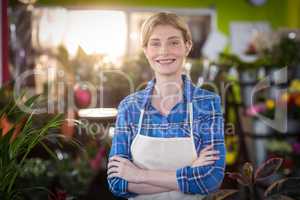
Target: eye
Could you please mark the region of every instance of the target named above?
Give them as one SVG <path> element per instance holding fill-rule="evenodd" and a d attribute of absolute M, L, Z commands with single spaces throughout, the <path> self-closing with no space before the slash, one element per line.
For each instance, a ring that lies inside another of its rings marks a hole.
<path fill-rule="evenodd" d="M 155 47 L 161 46 L 160 45 L 160 43 L 158 42 L 150 42 L 149 45 Z"/>
<path fill-rule="evenodd" d="M 171 41 L 171 45 L 173 46 L 177 46 L 181 44 L 180 43 L 179 41 Z"/>

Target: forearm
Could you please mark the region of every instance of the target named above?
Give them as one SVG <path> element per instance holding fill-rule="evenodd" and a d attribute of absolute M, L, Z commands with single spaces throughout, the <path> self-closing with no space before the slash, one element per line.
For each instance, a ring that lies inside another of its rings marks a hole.
<path fill-rule="evenodd" d="M 156 186 L 148 184 L 140 183 L 133 183 L 129 182 L 128 185 L 128 191 L 131 192 L 138 194 L 152 194 L 164 192 L 168 192 L 172 190 L 171 189 L 164 187 Z"/>
<path fill-rule="evenodd" d="M 167 188 L 170 190 L 174 190 L 178 191 L 179 189 L 178 185 L 177 184 L 176 171 L 168 171 L 150 170 L 146 170 L 143 173 L 142 177 L 141 175 L 141 183 L 146 184 L 153 185 L 159 187 Z"/>

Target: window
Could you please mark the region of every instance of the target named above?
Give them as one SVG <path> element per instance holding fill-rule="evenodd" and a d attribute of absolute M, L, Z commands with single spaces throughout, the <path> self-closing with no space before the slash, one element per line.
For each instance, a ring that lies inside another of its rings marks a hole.
<path fill-rule="evenodd" d="M 54 48 L 61 44 L 65 46 L 70 55 L 74 55 L 76 52 L 79 46 L 88 54 L 96 53 L 107 56 L 112 61 L 119 60 L 125 53 L 126 45 L 127 25 L 125 13 L 121 11 L 101 10 L 70 10 L 58 8 L 58 9 L 45 8 L 35 9 L 35 22 L 34 20 L 35 27 L 33 31 L 35 34 L 35 46 L 39 46 L 43 48 Z"/>

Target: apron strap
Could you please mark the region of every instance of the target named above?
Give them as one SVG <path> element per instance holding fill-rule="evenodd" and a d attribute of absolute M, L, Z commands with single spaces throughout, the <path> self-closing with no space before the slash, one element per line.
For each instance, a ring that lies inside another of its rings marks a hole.
<path fill-rule="evenodd" d="M 195 148 L 196 148 L 194 139 L 193 128 L 193 106 L 192 102 L 189 102 L 188 104 L 189 120 L 190 130 L 190 134 L 194 147 Z"/>
<path fill-rule="evenodd" d="M 142 124 L 144 113 L 144 109 L 145 108 L 141 109 L 140 117 L 139 118 L 138 131 L 137 135 L 139 135 L 141 130 Z"/>
<path fill-rule="evenodd" d="M 213 147 L 214 143 L 214 130 L 215 116 L 215 111 L 214 104 L 211 100 L 212 112 L 213 112 L 212 115 L 212 121 L 210 129 L 211 131 L 211 144 Z"/>

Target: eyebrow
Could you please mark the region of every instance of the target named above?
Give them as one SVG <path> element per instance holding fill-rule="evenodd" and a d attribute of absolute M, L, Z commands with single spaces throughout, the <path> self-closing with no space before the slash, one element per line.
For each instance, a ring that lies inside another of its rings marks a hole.
<path fill-rule="evenodd" d="M 168 40 L 173 39 L 180 39 L 180 37 L 178 36 L 172 36 L 168 38 Z"/>
<path fill-rule="evenodd" d="M 168 40 L 175 39 L 180 39 L 180 37 L 176 36 L 172 36 L 168 38 Z M 150 41 L 157 41 L 161 40 L 157 38 L 154 38 L 150 39 Z"/>

